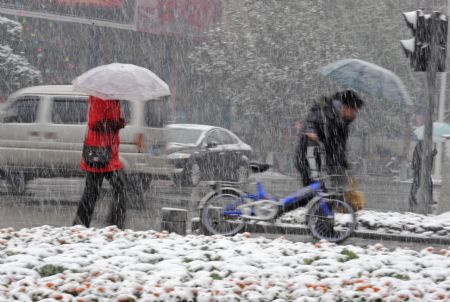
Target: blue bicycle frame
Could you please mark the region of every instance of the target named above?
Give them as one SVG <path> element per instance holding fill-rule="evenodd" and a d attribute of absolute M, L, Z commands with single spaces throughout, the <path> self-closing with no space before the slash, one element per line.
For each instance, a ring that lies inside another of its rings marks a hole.
<path fill-rule="evenodd" d="M 291 195 L 279 200 L 270 197 L 265 191 L 260 180 L 256 184 L 257 190 L 257 194 L 246 194 L 240 197 L 238 202 L 227 206 L 224 211 L 224 215 L 228 216 L 237 217 L 242 216 L 242 211 L 237 209 L 237 207 L 243 204 L 242 200 L 246 198 L 255 201 L 266 199 L 273 200 L 280 203 L 278 215 L 277 216 L 281 215 L 281 214 L 303 206 L 305 201 L 310 199 L 316 195 L 320 196 L 320 206 L 323 212 L 326 217 L 330 217 L 332 214 L 328 206 L 327 202 L 323 201 L 322 194 L 323 191 L 321 183 L 318 181 L 313 182 L 312 184 L 297 191 Z M 255 215 L 254 208 L 249 215 L 253 216 Z"/>

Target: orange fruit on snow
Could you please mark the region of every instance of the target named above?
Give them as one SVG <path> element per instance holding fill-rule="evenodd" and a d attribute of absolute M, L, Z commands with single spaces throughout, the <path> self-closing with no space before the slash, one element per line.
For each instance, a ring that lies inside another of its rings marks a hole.
<path fill-rule="evenodd" d="M 78 286 L 80 287 L 75 288 L 75 292 L 79 294 L 83 292 L 85 289 L 86 288 L 82 286 Z"/>
<path fill-rule="evenodd" d="M 240 282 L 235 283 L 242 289 L 243 288 L 247 285 L 244 284 L 246 283 Z"/>
<path fill-rule="evenodd" d="M 49 282 L 44 285 L 49 288 L 53 288 L 54 287 L 54 283 L 50 282 Z"/>
<path fill-rule="evenodd" d="M 164 288 L 164 290 L 166 293 L 170 293 L 170 292 L 174 291 L 174 288 Z"/>
<path fill-rule="evenodd" d="M 446 297 L 445 294 L 441 294 L 443 293 L 439 294 L 435 297 L 439 300 L 443 300 L 447 298 Z"/>

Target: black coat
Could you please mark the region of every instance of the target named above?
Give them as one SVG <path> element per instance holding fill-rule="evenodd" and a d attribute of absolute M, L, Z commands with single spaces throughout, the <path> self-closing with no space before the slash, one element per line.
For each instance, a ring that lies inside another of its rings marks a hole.
<path fill-rule="evenodd" d="M 412 162 L 411 167 L 415 174 L 416 174 L 418 178 L 420 173 L 421 168 L 421 164 L 423 149 L 423 141 L 419 141 L 416 145 L 413 152 Z M 437 149 L 433 149 L 431 154 L 432 156 L 432 164 L 437 153 Z"/>
<path fill-rule="evenodd" d="M 310 169 L 306 156 L 307 146 L 312 144 L 305 134 L 308 133 L 315 133 L 323 144 L 325 149 L 326 159 L 326 165 L 330 173 L 335 174 L 341 174 L 344 170 L 349 168 L 346 155 L 346 146 L 349 134 L 349 122 L 346 122 L 341 118 L 340 111 L 341 102 L 329 99 L 325 99 L 320 102 L 312 106 L 303 126 L 295 153 L 295 161 L 297 170 L 302 174 L 305 186 L 311 182 Z"/>

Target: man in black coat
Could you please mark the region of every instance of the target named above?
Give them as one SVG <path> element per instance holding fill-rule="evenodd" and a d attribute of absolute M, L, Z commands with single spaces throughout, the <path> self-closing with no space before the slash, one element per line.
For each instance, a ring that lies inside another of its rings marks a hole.
<path fill-rule="evenodd" d="M 305 186 L 309 185 L 312 181 L 311 169 L 307 157 L 307 150 L 308 146 L 317 146 L 318 143 L 322 143 L 325 150 L 326 167 L 329 174 L 334 175 L 343 175 L 345 170 L 349 169 L 346 153 L 346 146 L 349 134 L 349 126 L 356 117 L 364 102 L 353 90 L 346 90 L 337 93 L 331 97 L 324 97 L 317 103 L 312 106 L 304 124 L 295 153 L 295 164 L 302 177 L 302 181 Z M 319 169 L 322 169 L 319 157 L 316 154 L 316 161 Z"/>
<path fill-rule="evenodd" d="M 416 145 L 413 152 L 411 167 L 413 171 L 413 181 L 410 188 L 409 205 L 409 211 L 414 212 L 417 210 L 418 203 L 416 195 L 420 187 L 420 180 L 421 168 L 423 149 L 423 142 L 421 139 Z M 433 203 L 433 185 L 431 175 L 428 181 L 431 188 L 429 192 L 430 195 L 429 200 Z M 437 149 L 432 149 L 432 163 L 437 153 Z M 427 205 L 429 211 L 431 205 Z"/>

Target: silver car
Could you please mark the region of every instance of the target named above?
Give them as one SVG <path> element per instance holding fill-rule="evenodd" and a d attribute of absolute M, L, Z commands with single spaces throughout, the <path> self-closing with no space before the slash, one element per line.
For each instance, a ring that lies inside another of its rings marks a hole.
<path fill-rule="evenodd" d="M 0 170 L 12 185 L 13 190 L 18 193 L 23 192 L 26 181 L 35 177 L 68 176 L 82 174 L 79 166 L 84 138 L 86 133 L 88 104 L 87 95 L 73 91 L 71 85 L 55 85 L 51 86 L 37 86 L 23 89 L 12 94 L 0 109 Z M 165 152 L 166 141 L 163 128 L 168 118 L 168 102 L 166 98 L 144 102 L 121 101 L 122 110 L 127 123 L 126 127 L 120 131 L 121 142 L 119 155 L 124 167 L 125 172 L 145 188 L 154 176 L 165 177 L 169 178 L 177 172 L 166 159 Z"/>

